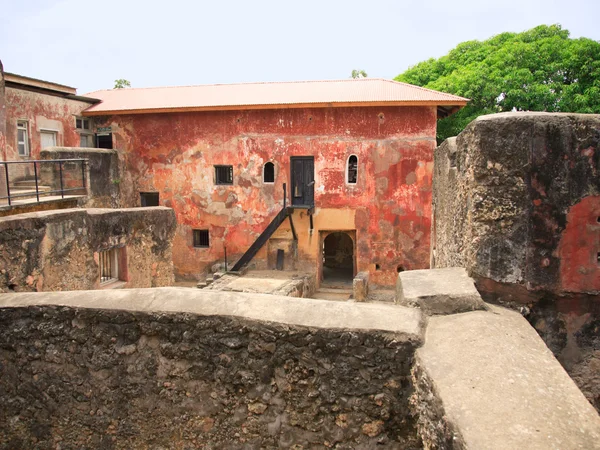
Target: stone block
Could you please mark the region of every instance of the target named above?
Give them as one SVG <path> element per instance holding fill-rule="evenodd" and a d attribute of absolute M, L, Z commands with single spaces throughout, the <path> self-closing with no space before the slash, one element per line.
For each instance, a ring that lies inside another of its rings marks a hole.
<path fill-rule="evenodd" d="M 362 302 L 367 300 L 368 294 L 369 272 L 359 272 L 353 280 L 353 296 L 355 301 Z"/>
<path fill-rule="evenodd" d="M 433 269 L 406 271 L 399 273 L 396 289 L 396 303 L 405 306 L 420 308 L 423 312 L 429 315 L 442 314 L 453 314 L 477 310 L 487 310 L 486 306 L 474 285 L 473 281 L 467 274 L 465 268 L 445 268 L 443 269 Z"/>

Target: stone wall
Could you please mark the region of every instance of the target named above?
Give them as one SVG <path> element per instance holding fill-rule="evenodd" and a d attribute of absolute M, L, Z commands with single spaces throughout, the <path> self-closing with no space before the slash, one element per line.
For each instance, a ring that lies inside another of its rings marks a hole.
<path fill-rule="evenodd" d="M 121 180 L 120 175 L 118 154 L 116 150 L 98 149 L 93 148 L 51 147 L 41 151 L 40 159 L 87 159 L 87 164 L 85 170 L 87 193 L 88 197 L 85 202 L 85 207 L 96 208 L 117 208 L 121 205 L 119 201 Z M 81 168 L 78 162 L 73 168 L 78 172 L 72 174 L 79 186 L 81 185 Z M 49 176 L 54 180 L 58 179 L 57 167 L 41 163 L 42 169 L 47 165 L 51 172 Z M 64 177 L 68 178 L 70 174 L 69 170 L 63 168 Z"/>
<path fill-rule="evenodd" d="M 391 305 L 369 305 L 233 293 L 216 293 L 180 288 L 111 291 L 108 296 L 97 292 L 25 294 L 1 295 L 0 334 L 0 448 L 107 448 L 306 449 L 311 448 L 372 449 L 420 448 L 407 402 L 411 392 L 410 371 L 415 349 L 421 343 L 418 312 Z"/>
<path fill-rule="evenodd" d="M 175 218 L 172 209 L 161 207 L 112 210 L 108 209 L 71 209 L 21 214 L 0 218 L 0 291 L 44 291 L 94 289 L 100 287 L 99 253 L 113 248 L 118 250 L 120 260 L 119 279 L 122 283 L 116 283 L 121 287 L 149 287 L 171 285 L 173 281 L 173 271 L 171 251 L 171 242 L 175 227 Z"/>
<path fill-rule="evenodd" d="M 474 278 L 484 299 L 520 308 L 595 406 L 600 409 L 600 341 L 598 337 L 600 318 L 600 186 L 600 115 L 531 113 L 504 113 L 479 117 L 457 137 L 446 141 L 434 152 L 432 251 L 432 267 L 465 267 Z"/>

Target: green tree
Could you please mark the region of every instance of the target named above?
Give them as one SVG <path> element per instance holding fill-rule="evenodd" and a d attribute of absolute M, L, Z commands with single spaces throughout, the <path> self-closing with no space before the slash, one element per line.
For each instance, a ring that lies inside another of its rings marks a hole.
<path fill-rule="evenodd" d="M 118 89 L 129 88 L 131 87 L 131 83 L 128 80 L 124 79 L 116 79 L 115 82 L 114 89 Z"/>
<path fill-rule="evenodd" d="M 469 98 L 469 104 L 459 112 L 438 122 L 438 142 L 458 134 L 467 124 L 480 115 L 515 110 L 562 112 L 600 113 L 600 42 L 585 38 L 570 39 L 568 30 L 563 30 L 560 25 L 542 25 L 521 33 L 503 33 L 482 42 L 477 40 L 464 42 L 439 59 L 430 59 L 420 63 L 398 76 L 394 80 L 409 83 Z"/>
<path fill-rule="evenodd" d="M 363 70 L 359 70 L 355 69 L 351 71 L 351 76 L 353 79 L 362 78 L 366 78 L 368 77 L 367 73 Z"/>

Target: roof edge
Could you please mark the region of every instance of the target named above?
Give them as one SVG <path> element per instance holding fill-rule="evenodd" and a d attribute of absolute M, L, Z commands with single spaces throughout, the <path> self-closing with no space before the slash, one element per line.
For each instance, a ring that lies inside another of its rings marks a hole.
<path fill-rule="evenodd" d="M 467 99 L 459 101 L 395 101 L 385 102 L 381 101 L 373 102 L 334 102 L 312 103 L 266 104 L 209 106 L 161 108 L 128 109 L 108 110 L 103 110 L 97 111 L 88 109 L 81 112 L 85 116 L 129 115 L 134 114 L 169 113 L 180 112 L 220 111 L 251 110 L 282 109 L 319 108 L 352 107 L 419 106 L 456 106 L 461 107 L 467 105 Z"/>

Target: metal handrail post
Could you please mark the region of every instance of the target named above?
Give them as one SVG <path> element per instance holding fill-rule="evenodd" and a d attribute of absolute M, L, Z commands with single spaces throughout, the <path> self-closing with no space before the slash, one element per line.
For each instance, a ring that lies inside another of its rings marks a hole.
<path fill-rule="evenodd" d="M 36 189 L 36 196 L 38 204 L 40 202 L 39 191 L 38 173 L 37 170 L 37 162 L 34 161 L 33 163 L 34 167 L 35 185 Z"/>
<path fill-rule="evenodd" d="M 60 181 L 61 195 L 64 200 L 64 195 L 63 178 L 62 161 L 59 161 L 59 167 Z"/>
<path fill-rule="evenodd" d="M 286 205 L 287 199 L 286 187 L 286 183 L 283 183 L 283 206 L 285 209 Z"/>
<path fill-rule="evenodd" d="M 8 205 L 11 206 L 11 199 L 10 192 L 9 179 L 8 164 L 4 163 L 5 173 L 6 181 L 6 185 L 7 195 Z"/>
<path fill-rule="evenodd" d="M 82 186 L 87 196 L 87 189 L 85 177 L 85 172 L 86 160 L 82 160 L 81 162 L 82 176 Z"/>

